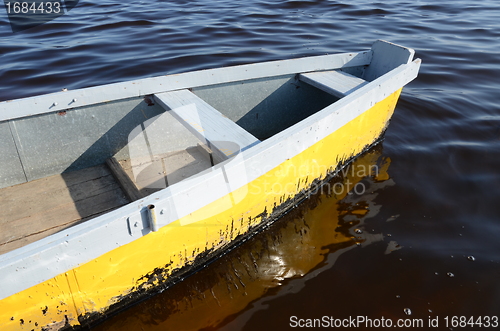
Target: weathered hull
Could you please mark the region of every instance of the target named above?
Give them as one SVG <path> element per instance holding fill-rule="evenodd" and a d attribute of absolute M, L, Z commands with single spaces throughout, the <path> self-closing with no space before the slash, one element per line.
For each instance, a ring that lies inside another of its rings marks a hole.
<path fill-rule="evenodd" d="M 117 309 L 121 300 L 128 302 L 163 283 L 177 271 L 193 263 L 199 255 L 207 258 L 235 240 L 238 236 L 243 235 L 262 224 L 276 210 L 286 209 L 296 194 L 308 189 L 314 180 L 325 178 L 327 173 L 376 142 L 385 128 L 392 114 L 399 94 L 399 90 L 327 137 L 275 168 L 240 189 L 248 192 L 239 203 L 221 213 L 182 227 L 181 220 L 169 224 L 158 231 L 114 250 L 96 259 L 1 301 L 4 329 L 17 330 L 22 325 L 27 328 L 57 327 L 67 325 L 77 325 L 79 316 L 82 320 L 98 318 L 113 304 Z M 209 210 L 224 209 L 227 196 L 200 209 L 196 213 L 204 214 Z M 193 216 L 189 215 L 184 218 L 189 223 Z"/>
<path fill-rule="evenodd" d="M 305 200 L 279 220 L 264 231 L 211 265 L 208 270 L 198 272 L 161 294 L 154 296 L 106 321 L 96 330 L 119 331 L 151 330 L 189 330 L 212 329 L 233 324 L 242 317 L 265 308 L 259 301 L 266 300 L 266 296 L 285 296 L 296 292 L 308 282 L 330 268 L 340 256 L 348 251 L 384 241 L 384 234 L 368 231 L 358 235 L 355 230 L 377 215 L 380 208 L 376 198 L 380 192 L 394 183 L 388 174 L 391 159 L 381 156 L 383 147 L 379 144 L 357 158 L 332 179 L 316 190 Z"/>
<path fill-rule="evenodd" d="M 5 276 L 8 284 L 16 284 L 16 277 L 32 277 L 30 273 L 40 271 L 33 281 L 27 281 L 16 291 L 0 300 L 0 324 L 3 330 L 17 330 L 21 328 L 40 330 L 54 330 L 81 325 L 88 325 L 125 306 L 172 284 L 270 223 L 291 207 L 321 181 L 378 141 L 385 130 L 392 115 L 403 85 L 415 77 L 420 61 L 394 72 L 377 86 L 367 86 L 340 100 L 332 111 L 327 108 L 222 164 L 217 171 L 207 172 L 194 179 L 179 183 L 177 190 L 168 188 L 97 219 L 93 224 L 83 225 L 68 235 L 68 241 L 60 235 L 52 240 L 57 243 L 45 248 L 50 239 L 38 245 L 28 246 L 18 254 L 1 262 L 11 265 L 9 275 Z M 151 231 L 144 222 L 144 207 L 154 203 L 158 212 L 159 226 L 158 231 Z M 227 175 L 244 177 L 247 181 L 233 189 L 218 190 L 215 186 Z M 114 237 L 113 232 L 126 232 L 131 238 Z M 176 210 L 175 206 L 192 203 L 193 207 Z M 181 200 L 175 198 L 176 194 L 184 194 Z M 32 271 L 28 270 L 33 263 L 37 267 Z"/>

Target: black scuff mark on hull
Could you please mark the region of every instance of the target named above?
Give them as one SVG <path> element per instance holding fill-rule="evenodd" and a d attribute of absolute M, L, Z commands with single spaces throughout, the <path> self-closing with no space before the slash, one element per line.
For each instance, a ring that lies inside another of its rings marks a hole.
<path fill-rule="evenodd" d="M 234 219 L 231 219 L 231 226 L 229 239 L 231 240 L 233 239 L 234 223 Z"/>

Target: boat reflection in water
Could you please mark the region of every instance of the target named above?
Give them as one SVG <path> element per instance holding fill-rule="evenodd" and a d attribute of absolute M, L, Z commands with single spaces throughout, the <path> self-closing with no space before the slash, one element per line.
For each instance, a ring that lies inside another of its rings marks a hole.
<path fill-rule="evenodd" d="M 383 240 L 383 235 L 364 228 L 365 220 L 376 215 L 381 208 L 373 202 L 380 189 L 393 184 L 387 173 L 391 159 L 381 157 L 382 146 L 378 145 L 358 158 L 338 176 L 329 181 L 298 206 L 267 229 L 249 240 L 236 249 L 180 283 L 123 312 L 95 328 L 95 330 L 187 330 L 232 328 L 241 329 L 247 319 L 244 315 L 250 315 L 266 306 L 257 302 L 260 297 L 286 295 L 300 290 L 305 282 L 332 266 L 340 255 L 348 250 Z M 398 249 L 397 245 L 389 243 L 388 249 Z"/>

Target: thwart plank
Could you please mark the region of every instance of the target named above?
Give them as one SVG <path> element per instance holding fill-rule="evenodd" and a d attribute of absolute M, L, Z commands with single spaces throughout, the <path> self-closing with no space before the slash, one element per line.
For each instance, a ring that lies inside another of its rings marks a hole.
<path fill-rule="evenodd" d="M 306 73 L 298 75 L 300 80 L 322 90 L 339 98 L 341 98 L 355 91 L 368 83 L 367 81 L 349 74 L 345 72 L 337 70 L 330 71 L 326 71 Z"/>
<path fill-rule="evenodd" d="M 232 121 L 189 90 L 180 90 L 154 94 L 155 100 L 181 122 L 186 128 L 211 149 L 214 155 L 219 162 L 227 159 L 237 154 L 240 150 L 244 150 L 260 142 L 257 138 Z"/>

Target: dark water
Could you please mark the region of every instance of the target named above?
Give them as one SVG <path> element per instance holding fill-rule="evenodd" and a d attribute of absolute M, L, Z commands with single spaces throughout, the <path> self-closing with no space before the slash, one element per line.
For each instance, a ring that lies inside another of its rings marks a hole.
<path fill-rule="evenodd" d="M 400 318 L 422 319 L 427 327 L 429 318 L 439 318 L 438 329 L 446 329 L 445 318 L 451 323 L 453 316 L 475 317 L 500 315 L 500 2 L 495 0 L 391 1 L 378 2 L 372 1 L 139 1 L 130 2 L 83 0 L 68 14 L 49 23 L 20 33 L 12 34 L 5 14 L 0 15 L 0 100 L 4 100 L 164 74 L 261 61 L 367 49 L 375 39 L 383 39 L 414 48 L 423 62 L 419 77 L 404 90 L 383 144 L 357 161 L 381 165 L 382 175 L 358 178 L 368 189 L 361 195 L 320 194 L 313 197 L 274 226 L 184 282 L 100 325 L 95 330 L 281 330 L 290 328 L 291 316 L 306 319 L 329 317 L 342 318 L 366 316 L 372 319 L 390 318 L 394 321 Z M 480 328 L 477 324 L 454 328 L 459 330 Z"/>

